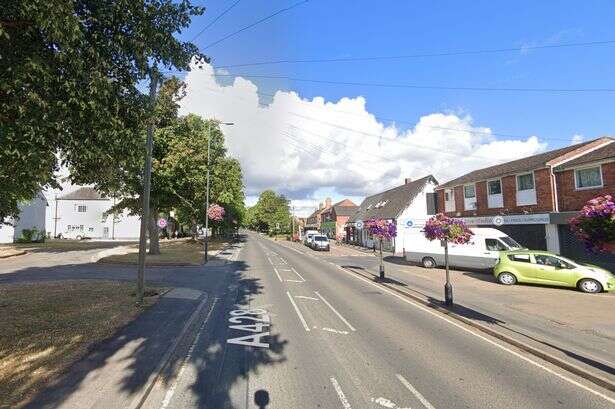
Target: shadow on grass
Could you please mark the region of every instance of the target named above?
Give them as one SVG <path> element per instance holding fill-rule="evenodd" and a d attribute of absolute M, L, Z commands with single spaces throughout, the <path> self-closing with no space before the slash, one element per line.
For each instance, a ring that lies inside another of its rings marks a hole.
<path fill-rule="evenodd" d="M 191 343 L 211 306 L 211 316 L 203 330 L 203 335 L 188 364 L 197 370 L 190 389 L 195 408 L 232 408 L 232 394 L 236 385 L 245 381 L 252 374 L 258 373 L 261 367 L 276 364 L 285 361 L 284 350 L 287 343 L 271 326 L 264 330 L 270 333 L 262 339 L 269 344 L 267 348 L 248 347 L 226 343 L 227 339 L 251 333 L 228 328 L 229 311 L 256 307 L 251 305 L 255 296 L 261 293 L 263 289 L 259 279 L 251 276 L 248 264 L 242 261 L 235 261 L 222 266 L 206 269 L 207 274 L 203 274 L 203 267 L 189 267 L 182 269 L 182 274 L 169 274 L 174 286 L 183 288 L 184 292 L 192 290 L 206 291 L 208 295 L 206 307 L 189 332 L 186 345 Z M 75 408 L 93 404 L 97 398 L 104 399 L 104 407 L 122 407 L 142 391 L 165 353 L 172 344 L 201 300 L 194 297 L 174 296 L 170 293 L 156 304 L 110 338 L 90 347 L 86 356 L 77 362 L 64 374 L 34 396 L 27 408 L 55 408 L 65 404 Z M 3 282 L 18 281 L 19 275 L 24 274 L 34 280 L 64 279 L 66 274 L 53 278 L 53 271 L 43 268 L 33 268 L 0 276 Z M 177 354 L 171 359 L 167 368 L 161 375 L 164 382 L 171 382 L 183 362 L 185 354 Z M 254 396 L 255 402 L 265 408 L 273 398 L 265 391 Z M 121 279 L 126 279 L 126 270 L 119 270 Z M 104 388 L 105 396 L 97 395 Z M 81 271 L 83 279 L 83 266 L 79 266 Z M 216 297 L 219 301 L 213 306 Z M 170 281 L 163 281 L 166 286 Z"/>

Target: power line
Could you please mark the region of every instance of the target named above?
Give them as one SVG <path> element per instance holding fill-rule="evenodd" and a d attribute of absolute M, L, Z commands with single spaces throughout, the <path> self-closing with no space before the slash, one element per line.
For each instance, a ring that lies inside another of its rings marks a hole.
<path fill-rule="evenodd" d="M 254 66 L 297 63 L 323 63 L 346 62 L 393 60 L 453 56 L 472 55 L 528 51 L 532 50 L 583 47 L 610 45 L 615 44 L 615 40 L 570 43 L 550 45 L 519 47 L 513 47 L 494 49 L 472 50 L 467 50 L 427 53 L 422 53 L 403 55 L 381 56 L 352 57 L 330 58 L 298 59 L 284 59 L 233 64 L 218 66 L 215 68 L 232 68 Z"/>
<path fill-rule="evenodd" d="M 227 77 L 235 77 L 240 76 L 246 78 L 277 79 L 281 79 L 298 82 L 305 82 L 332 85 L 341 85 L 389 88 L 416 89 L 420 89 L 464 91 L 477 91 L 482 92 L 486 91 L 505 92 L 522 92 L 565 93 L 615 93 L 615 88 L 531 88 L 509 87 L 497 88 L 499 87 L 474 87 L 452 86 L 429 85 L 407 84 L 382 83 L 359 82 L 309 79 L 278 75 L 267 75 L 238 73 L 236 74 L 216 74 L 216 76 Z"/>
<path fill-rule="evenodd" d="M 237 0 L 230 6 L 221 13 L 216 17 L 206 26 L 193 37 L 190 41 L 191 42 L 192 42 L 201 35 L 209 28 L 212 26 L 226 14 L 238 4 L 241 0 Z"/>
<path fill-rule="evenodd" d="M 259 20 L 229 34 L 223 37 L 222 38 L 211 43 L 202 48 L 202 50 L 209 48 L 218 44 L 236 35 L 257 25 L 262 23 L 280 14 L 291 10 L 295 8 L 308 2 L 310 0 L 303 0 L 285 8 L 279 10 Z"/>

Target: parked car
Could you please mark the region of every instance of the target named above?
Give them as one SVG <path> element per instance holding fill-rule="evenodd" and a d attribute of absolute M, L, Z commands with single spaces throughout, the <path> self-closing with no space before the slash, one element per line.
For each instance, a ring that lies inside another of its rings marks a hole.
<path fill-rule="evenodd" d="M 593 265 L 580 263 L 550 252 L 542 251 L 523 250 L 519 251 L 505 251 L 501 253 L 499 262 L 494 269 L 494 275 L 500 284 L 509 285 L 520 283 L 528 283 L 567 287 L 575 287 L 584 292 L 591 293 L 596 293 L 615 290 L 615 275 L 607 270 Z"/>
<path fill-rule="evenodd" d="M 315 231 L 309 231 L 307 234 L 306 232 L 304 244 L 309 247 L 311 246 L 311 242 L 314 236 L 321 234 Z"/>
<path fill-rule="evenodd" d="M 311 241 L 311 245 L 310 247 L 314 250 L 318 251 L 321 250 L 326 251 L 330 251 L 330 243 L 328 238 L 324 235 L 318 234 L 320 235 L 314 235 Z"/>
<path fill-rule="evenodd" d="M 449 265 L 464 268 L 489 269 L 494 267 L 498 261 L 500 251 L 520 249 L 524 247 L 504 233 L 494 228 L 471 228 L 474 235 L 469 243 L 463 244 L 455 244 L 449 243 Z M 406 260 L 422 264 L 426 268 L 433 268 L 445 264 L 444 249 L 439 241 L 429 241 L 421 231 L 404 236 L 406 253 Z"/>

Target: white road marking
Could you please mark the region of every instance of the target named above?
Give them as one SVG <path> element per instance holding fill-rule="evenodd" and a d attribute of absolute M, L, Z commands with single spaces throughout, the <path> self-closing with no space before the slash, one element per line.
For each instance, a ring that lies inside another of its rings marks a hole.
<path fill-rule="evenodd" d="M 273 267 L 274 271 L 280 282 L 284 282 L 283 281 L 278 271 L 275 267 Z"/>
<path fill-rule="evenodd" d="M 301 283 L 306 282 L 304 281 L 298 280 L 288 279 L 284 281 L 290 282 Z"/>
<path fill-rule="evenodd" d="M 400 374 L 396 374 L 396 376 L 401 383 L 409 390 L 410 390 L 417 399 L 428 409 L 435 409 L 433 405 L 408 381 Z"/>
<path fill-rule="evenodd" d="M 288 298 L 289 298 L 298 316 L 306 331 L 309 333 L 310 329 L 307 324 L 307 323 L 298 307 L 290 293 L 290 292 L 287 291 Z"/>
<path fill-rule="evenodd" d="M 304 282 L 306 281 L 297 271 L 295 268 L 291 267 L 292 271 Z"/>
<path fill-rule="evenodd" d="M 218 298 L 214 298 L 211 308 L 208 313 L 205 319 L 201 325 L 198 331 L 197 335 L 194 340 L 190 346 L 188 351 L 186 355 L 182 361 L 181 366 L 176 378 L 171 386 L 167 391 L 163 400 L 160 407 L 162 409 L 166 409 L 169 405 L 174 394 L 180 379 L 181 379 L 186 367 L 187 362 L 191 359 L 193 353 L 195 348 L 201 337 L 202 331 L 209 319 L 217 301 L 218 301 Z"/>
<path fill-rule="evenodd" d="M 344 272 L 353 277 L 377 288 L 389 294 L 414 307 L 432 315 L 437 318 L 447 322 L 452 325 L 478 338 L 527 362 L 561 379 L 609 402 L 615 404 L 615 399 L 612 398 L 600 392 L 582 384 L 545 366 L 510 349 L 465 327 L 458 323 L 453 321 L 449 318 L 416 303 L 394 292 L 367 279 L 349 271 L 342 269 Z"/>
<path fill-rule="evenodd" d="M 344 409 L 352 409 L 352 408 L 338 382 L 334 377 L 331 377 L 330 380 L 341 402 Z"/>
<path fill-rule="evenodd" d="M 343 331 L 330 328 L 326 327 L 323 327 L 322 330 L 334 333 L 346 335 L 350 333 L 347 331 Z"/>
<path fill-rule="evenodd" d="M 307 299 L 312 300 L 318 301 L 318 299 L 313 297 L 305 296 L 297 295 L 299 296 L 295 296 L 295 298 Z"/>
<path fill-rule="evenodd" d="M 356 329 L 338 312 L 321 294 L 317 291 L 315 291 L 315 294 L 333 311 L 348 327 L 351 331 L 356 331 Z"/>

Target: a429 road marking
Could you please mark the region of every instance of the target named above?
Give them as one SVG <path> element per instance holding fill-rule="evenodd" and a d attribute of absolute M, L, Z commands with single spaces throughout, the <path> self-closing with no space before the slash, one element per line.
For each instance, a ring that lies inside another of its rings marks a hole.
<path fill-rule="evenodd" d="M 270 317 L 265 309 L 258 308 L 252 309 L 238 309 L 230 312 L 231 318 L 229 318 L 229 329 L 233 329 L 251 333 L 247 335 L 231 339 L 227 339 L 227 343 L 253 347 L 268 348 L 270 344 L 262 341 L 262 338 L 269 336 Z"/>

